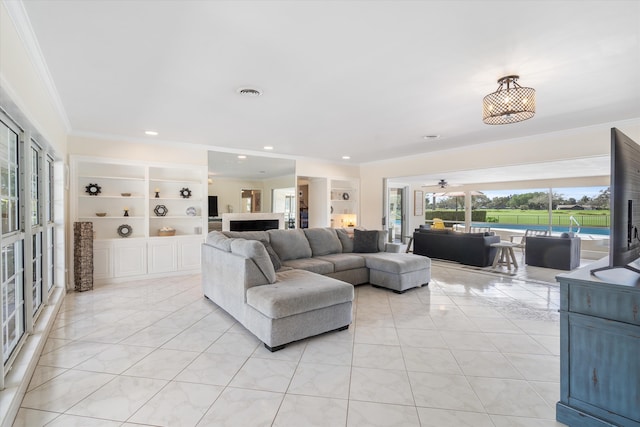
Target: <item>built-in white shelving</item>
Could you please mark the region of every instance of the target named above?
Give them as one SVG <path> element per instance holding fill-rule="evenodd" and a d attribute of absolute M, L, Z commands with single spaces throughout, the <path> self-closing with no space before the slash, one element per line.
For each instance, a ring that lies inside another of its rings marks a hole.
<path fill-rule="evenodd" d="M 94 279 L 107 281 L 123 277 L 195 270 L 199 269 L 200 247 L 207 229 L 207 218 L 202 215 L 206 210 L 207 173 L 206 166 L 159 164 L 79 156 L 71 156 L 71 207 L 73 221 L 88 221 L 93 223 L 94 237 Z M 122 237 L 118 231 L 121 225 L 128 225 L 132 231 L 127 237 Z M 175 229 L 175 236 L 158 236 L 159 231 L 165 228 Z M 100 193 L 89 194 L 86 187 L 91 185 L 100 186 Z M 164 216 L 156 214 L 155 207 L 162 204 Z M 96 216 L 99 212 L 105 216 Z"/>
<path fill-rule="evenodd" d="M 330 182 L 331 226 L 336 228 L 349 227 L 354 227 L 358 224 L 359 204 L 358 190 L 359 184 L 358 180 L 354 179 L 332 179 Z"/>

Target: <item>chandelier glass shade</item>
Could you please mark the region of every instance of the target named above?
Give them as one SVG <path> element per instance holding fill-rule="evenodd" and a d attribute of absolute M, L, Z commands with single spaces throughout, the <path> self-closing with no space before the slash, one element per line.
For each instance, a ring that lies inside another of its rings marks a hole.
<path fill-rule="evenodd" d="M 507 124 L 523 121 L 532 118 L 535 114 L 536 102 L 534 89 L 520 86 L 517 82 L 519 76 L 515 75 L 501 77 L 498 81 L 499 86 L 497 90 L 483 98 L 483 122 L 490 125 Z"/>

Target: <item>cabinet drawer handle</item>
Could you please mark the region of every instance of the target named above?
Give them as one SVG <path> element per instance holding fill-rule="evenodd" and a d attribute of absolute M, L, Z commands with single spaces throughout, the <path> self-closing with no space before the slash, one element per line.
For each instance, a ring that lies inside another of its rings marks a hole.
<path fill-rule="evenodd" d="M 597 372 L 596 368 L 593 368 L 592 382 L 593 382 L 594 387 L 597 387 L 598 381 Z"/>

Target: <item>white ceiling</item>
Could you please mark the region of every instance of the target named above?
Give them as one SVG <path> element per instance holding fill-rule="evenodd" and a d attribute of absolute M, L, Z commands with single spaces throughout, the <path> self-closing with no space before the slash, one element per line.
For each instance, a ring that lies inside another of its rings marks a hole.
<path fill-rule="evenodd" d="M 448 190 L 454 187 L 472 184 L 475 189 L 484 189 L 483 184 L 507 183 L 529 181 L 542 182 L 546 180 L 560 180 L 564 179 L 590 176 L 595 177 L 602 177 L 610 175 L 610 156 L 600 156 L 598 157 L 584 158 L 568 160 L 507 166 L 502 166 L 498 168 L 489 168 L 457 171 L 416 176 L 393 178 L 393 183 L 421 185 L 431 191 L 439 191 L 437 184 L 443 178 L 449 185 Z"/>
<path fill-rule="evenodd" d="M 23 4 L 74 134 L 97 134 L 139 140 L 147 129 L 159 131 L 158 140 L 194 143 L 239 150 L 262 151 L 265 145 L 273 145 L 275 154 L 316 158 L 340 162 L 343 155 L 349 155 L 353 164 L 589 126 L 640 117 L 640 1 L 205 1 L 177 0 L 147 1 L 65 0 L 47 1 L 27 0 Z M 520 84 L 537 89 L 537 114 L 532 120 L 504 126 L 487 126 L 481 120 L 481 98 L 497 88 L 496 79 L 507 74 L 520 74 Z M 265 93 L 259 98 L 241 97 L 236 89 L 255 86 Z M 423 135 L 443 135 L 437 141 L 425 141 Z"/>
<path fill-rule="evenodd" d="M 295 173 L 295 161 L 291 159 L 287 159 L 250 155 L 245 155 L 244 158 L 240 158 L 238 153 L 233 153 L 214 151 L 208 151 L 208 162 L 209 178 L 219 177 L 249 180 L 262 180 L 272 178 L 290 176 L 293 184 Z"/>

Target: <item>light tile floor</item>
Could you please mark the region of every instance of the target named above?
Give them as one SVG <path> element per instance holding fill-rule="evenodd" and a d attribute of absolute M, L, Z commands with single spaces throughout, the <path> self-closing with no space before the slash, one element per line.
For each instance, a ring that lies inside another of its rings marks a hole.
<path fill-rule="evenodd" d="M 563 426 L 554 420 L 559 391 L 559 287 L 552 280 L 557 271 L 521 266 L 516 276 L 493 274 L 435 261 L 430 285 L 401 295 L 366 285 L 356 287 L 353 325 L 348 330 L 304 340 L 272 354 L 261 343 L 223 311 L 202 296 L 199 276 L 132 281 L 67 295 L 44 350 L 14 425 L 19 426 L 284 426 L 463 426 L 524 427 Z"/>

